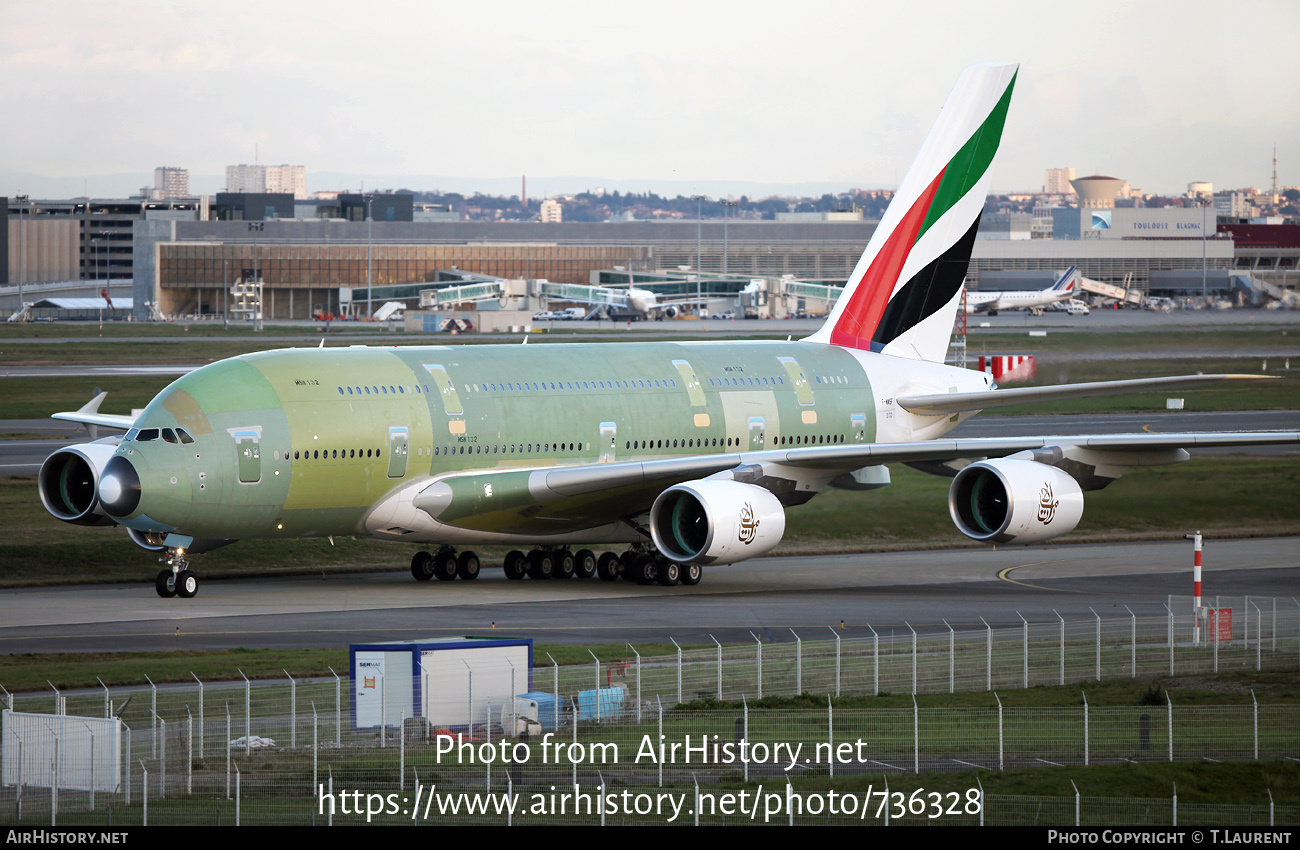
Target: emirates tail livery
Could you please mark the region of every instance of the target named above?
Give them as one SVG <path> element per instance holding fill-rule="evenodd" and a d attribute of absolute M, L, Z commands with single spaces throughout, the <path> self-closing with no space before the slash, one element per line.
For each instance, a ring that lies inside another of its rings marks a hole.
<path fill-rule="evenodd" d="M 889 484 L 887 464 L 906 463 L 952 475 L 949 512 L 963 534 L 986 543 L 1035 543 L 1069 533 L 1081 518 L 1084 491 L 1104 487 L 1130 467 L 1182 461 L 1188 447 L 1297 443 L 1300 433 L 1154 434 L 951 440 L 943 435 L 979 410 L 1043 399 L 1196 386 L 1251 376 L 1200 376 L 1001 390 L 985 374 L 943 365 L 993 161 L 1014 87 L 1016 64 L 983 64 L 964 71 L 824 327 L 800 341 L 302 348 L 239 356 L 203 367 L 173 382 L 135 418 L 98 413 L 103 396 L 60 418 L 127 433 L 60 450 L 43 463 L 39 493 L 50 514 L 69 523 L 121 526 L 141 547 L 162 553 L 170 567 L 155 578 L 158 595 L 192 597 L 199 587 L 190 556 L 240 540 L 350 535 L 425 545 L 410 563 L 415 579 L 472 580 L 481 572 L 474 545 L 516 546 L 502 564 L 507 577 L 626 579 L 669 586 L 698 583 L 704 566 L 739 562 L 771 550 L 782 539 L 786 512 L 829 488 L 868 490 Z"/>

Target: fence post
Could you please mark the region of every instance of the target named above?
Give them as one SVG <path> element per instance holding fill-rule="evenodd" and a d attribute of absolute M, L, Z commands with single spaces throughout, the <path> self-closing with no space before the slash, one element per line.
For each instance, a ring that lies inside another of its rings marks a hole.
<path fill-rule="evenodd" d="M 405 741 L 406 737 L 404 727 L 405 716 L 404 711 L 399 713 L 399 791 L 404 791 L 405 763 Z"/>
<path fill-rule="evenodd" d="M 341 747 L 341 680 L 337 673 L 331 667 L 327 667 L 335 678 L 335 693 L 336 739 L 335 741 L 336 747 Z"/>
<path fill-rule="evenodd" d="M 151 688 L 151 731 L 152 735 L 151 754 L 151 758 L 156 759 L 158 751 L 157 738 L 158 733 L 157 720 L 157 692 L 156 687 L 147 674 L 144 675 Z"/>
<path fill-rule="evenodd" d="M 575 698 L 571 699 L 573 715 L 573 721 L 572 738 L 573 746 L 576 752 L 578 737 L 579 713 L 579 708 Z M 577 788 L 577 760 L 570 756 L 572 772 L 572 784 Z M 639 708 L 638 706 L 638 723 L 639 721 Z"/>
<path fill-rule="evenodd" d="M 914 754 L 914 773 L 919 774 L 919 710 L 914 692 L 912 696 L 913 706 Z"/>
<path fill-rule="evenodd" d="M 1017 616 L 1022 619 L 1023 649 L 1022 655 L 1023 681 L 1022 687 L 1029 688 L 1029 667 L 1028 663 L 1029 647 L 1029 625 L 1027 620 L 1017 611 Z"/>
<path fill-rule="evenodd" d="M 2 686 L 0 686 L 0 693 L 4 693 L 3 694 L 8 710 L 13 711 L 13 695 Z"/>
<path fill-rule="evenodd" d="M 333 787 L 332 764 L 329 768 L 328 779 L 328 787 L 327 792 L 332 803 L 333 800 Z M 333 824 L 334 805 L 331 804 L 328 808 L 327 819 L 327 826 L 332 826 Z"/>
<path fill-rule="evenodd" d="M 1177 826 L 1177 798 L 1176 783 L 1172 783 L 1173 787 L 1172 808 L 1172 819 L 1171 826 Z"/>
<path fill-rule="evenodd" d="M 1257 616 L 1256 641 L 1256 670 L 1260 672 L 1261 668 L 1262 634 L 1262 612 L 1260 608 L 1252 602 L 1250 606 L 1255 608 Z M 1247 641 L 1249 639 L 1247 630 Z"/>
<path fill-rule="evenodd" d="M 795 695 L 803 694 L 802 679 L 802 645 L 800 637 L 795 633 L 793 629 L 789 629 L 796 640 L 796 690 Z"/>
<path fill-rule="evenodd" d="M 749 742 L 749 713 L 746 696 L 742 693 L 743 721 L 743 741 Z M 749 781 L 749 759 L 744 760 L 743 779 L 746 783 Z"/>
<path fill-rule="evenodd" d="M 313 742 L 312 746 L 313 754 L 313 776 L 311 788 L 314 793 L 318 789 L 318 753 L 319 749 L 318 730 L 318 718 L 317 709 L 313 699 L 312 704 L 313 726 Z"/>
<path fill-rule="evenodd" d="M 204 743 L 204 728 L 205 702 L 204 685 L 192 671 L 191 675 L 195 679 L 199 686 L 198 739 L 198 755 L 199 759 L 203 759 L 205 754 Z"/>
<path fill-rule="evenodd" d="M 512 737 L 517 735 L 518 726 L 515 696 L 518 693 L 516 675 L 516 667 L 507 657 L 506 661 L 510 668 L 511 674 L 511 683 L 509 704 L 510 706 L 510 716 L 511 720 L 510 731 L 505 737 Z M 504 729 L 504 717 L 502 717 L 502 725 Z"/>
<path fill-rule="evenodd" d="M 873 638 L 873 696 L 879 696 L 879 637 L 873 627 L 868 623 L 867 626 L 872 632 Z"/>
<path fill-rule="evenodd" d="M 663 711 L 662 700 L 656 695 L 657 705 L 657 741 L 661 743 L 664 739 L 663 734 Z M 658 766 L 658 786 L 663 788 L 663 759 L 656 758 L 656 762 Z"/>
<path fill-rule="evenodd" d="M 827 735 L 829 759 L 829 777 L 834 778 L 835 759 L 834 754 L 835 750 L 833 725 L 834 719 L 832 698 L 828 695 L 828 730 Z"/>
<path fill-rule="evenodd" d="M 985 792 L 977 774 L 975 778 L 979 792 L 980 807 L 979 808 L 979 826 L 985 826 L 986 797 Z"/>
<path fill-rule="evenodd" d="M 131 803 L 131 780 L 130 773 L 131 751 L 131 731 L 127 724 L 122 723 L 125 735 L 124 736 L 125 757 L 124 761 L 125 783 L 125 804 L 129 807 Z"/>
<path fill-rule="evenodd" d="M 985 623 L 986 629 L 986 690 L 992 691 L 991 681 L 992 667 L 992 629 L 984 618 L 980 616 L 981 622 Z"/>
<path fill-rule="evenodd" d="M 682 676 L 683 666 L 682 650 L 679 644 L 670 635 L 670 640 L 676 648 L 677 663 L 676 668 L 676 689 L 677 695 L 676 700 L 677 704 L 681 704 L 683 700 Z"/>
<path fill-rule="evenodd" d="M 917 664 L 917 635 L 913 627 L 905 621 L 905 623 L 912 635 L 911 648 L 911 662 L 912 680 L 911 693 L 914 697 L 917 692 L 917 681 L 918 677 Z"/>
<path fill-rule="evenodd" d="M 240 826 L 241 804 L 241 773 L 236 765 L 235 788 L 235 826 Z"/>
<path fill-rule="evenodd" d="M 1128 605 L 1124 607 L 1129 611 L 1131 618 L 1131 678 L 1136 678 L 1136 616 Z"/>
<path fill-rule="evenodd" d="M 756 650 L 757 674 L 757 698 L 762 700 L 762 647 L 761 640 L 750 631 L 751 636 L 756 640 L 757 649 Z M 747 776 L 748 771 L 746 771 L 746 781 L 748 781 Z"/>
<path fill-rule="evenodd" d="M 1075 805 L 1075 825 L 1077 829 L 1081 824 L 1080 799 L 1080 794 L 1076 784 L 1071 779 L 1071 784 L 1074 789 Z"/>
<path fill-rule="evenodd" d="M 187 703 L 187 749 L 186 772 L 186 795 L 192 795 L 192 776 L 194 744 L 193 721 L 193 716 Z"/>
<path fill-rule="evenodd" d="M 1096 622 L 1095 647 L 1095 677 L 1097 681 L 1101 681 L 1102 676 L 1101 671 L 1101 618 L 1090 605 L 1089 610 L 1093 612 Z"/>
<path fill-rule="evenodd" d="M 1252 687 L 1251 691 L 1253 711 L 1253 759 L 1257 761 L 1259 758 L 1259 737 L 1258 714 L 1258 703 Z"/>
<path fill-rule="evenodd" d="M 841 680 L 841 639 L 839 634 L 833 627 L 829 627 L 834 635 L 836 643 L 835 686 L 835 696 L 840 696 Z"/>
<path fill-rule="evenodd" d="M 251 756 L 251 684 L 242 671 L 237 669 L 237 670 L 245 682 L 245 751 L 246 757 Z"/>
<path fill-rule="evenodd" d="M 589 648 L 589 653 L 592 657 L 595 665 L 594 671 L 595 675 L 595 690 L 596 719 L 599 724 L 602 718 L 601 714 L 600 673 L 600 664 L 599 660 Z"/>
<path fill-rule="evenodd" d="M 955 686 L 955 631 L 947 621 L 943 620 L 944 624 L 948 627 L 950 635 L 949 636 L 949 693 L 953 695 Z"/>
<path fill-rule="evenodd" d="M 472 738 L 473 712 L 473 699 L 472 695 L 473 687 L 473 670 L 462 657 L 462 662 L 467 670 L 467 718 L 468 730 Z"/>
<path fill-rule="evenodd" d="M 282 668 L 282 672 L 284 672 L 290 683 L 290 750 L 296 750 L 296 683 L 291 674 Z"/>
<path fill-rule="evenodd" d="M 998 709 L 998 771 L 1004 771 L 1004 730 L 1003 707 L 997 694 L 993 691 Z"/>
<path fill-rule="evenodd" d="M 104 691 L 104 719 L 111 717 L 111 702 L 109 688 L 101 680 L 97 675 L 96 679 L 100 684 Z"/>
<path fill-rule="evenodd" d="M 554 728 L 558 732 L 560 725 L 559 719 L 560 715 L 560 704 L 559 681 L 558 665 L 551 654 L 547 653 L 548 659 L 551 661 L 553 672 L 554 710 Z"/>
<path fill-rule="evenodd" d="M 225 793 L 225 799 L 231 799 L 231 752 L 232 748 L 231 729 L 231 719 L 228 701 L 225 703 L 226 711 L 225 750 L 225 774 L 226 778 Z"/>
<path fill-rule="evenodd" d="M 148 783 L 148 772 L 143 760 L 139 760 L 142 770 L 142 825 L 147 826 L 147 817 L 148 795 L 147 789 Z"/>
<path fill-rule="evenodd" d="M 694 826 L 699 826 L 700 808 L 701 810 L 700 799 L 700 792 L 697 778 L 694 773 L 692 774 L 694 789 Z M 1271 800 L 1271 791 L 1270 798 Z M 1271 812 L 1271 803 L 1270 810 Z"/>
<path fill-rule="evenodd" d="M 83 722 L 83 726 L 86 726 L 87 730 L 90 734 L 90 785 L 88 805 L 90 811 L 94 811 L 95 807 L 95 769 L 96 753 L 94 743 L 94 734 L 87 725 Z"/>
<path fill-rule="evenodd" d="M 54 690 L 55 697 L 54 704 L 55 706 L 54 715 L 62 715 L 65 713 L 64 708 L 64 703 L 60 692 L 57 687 L 47 680 L 47 684 Z M 1248 627 L 1247 629 L 1247 640 L 1248 638 Z"/>
<path fill-rule="evenodd" d="M 722 657 L 723 653 L 722 646 L 713 635 L 710 634 L 710 639 L 714 641 L 716 646 L 717 672 L 717 699 L 721 702 L 723 693 L 722 674 Z"/>
<path fill-rule="evenodd" d="M 636 675 L 635 679 L 636 685 L 636 723 L 641 723 L 641 704 L 642 700 L 641 677 L 641 656 L 630 643 L 627 645 L 633 652 L 636 657 Z"/>
<path fill-rule="evenodd" d="M 1088 766 L 1090 762 L 1090 744 L 1089 707 L 1086 697 L 1086 692 L 1081 691 L 1083 699 L 1084 757 L 1084 765 Z"/>
<path fill-rule="evenodd" d="M 1059 678 L 1059 685 L 1065 685 L 1065 639 L 1066 625 L 1063 617 L 1053 608 L 1053 613 L 1057 615 L 1060 622 L 1059 667 L 1060 667 Z"/>
<path fill-rule="evenodd" d="M 15 734 L 17 741 L 17 780 L 15 794 L 15 825 L 21 825 L 24 781 L 22 750 L 23 746 L 21 738 Z M 128 780 L 127 784 L 128 794 L 128 806 L 129 804 L 129 768 L 128 771 Z"/>

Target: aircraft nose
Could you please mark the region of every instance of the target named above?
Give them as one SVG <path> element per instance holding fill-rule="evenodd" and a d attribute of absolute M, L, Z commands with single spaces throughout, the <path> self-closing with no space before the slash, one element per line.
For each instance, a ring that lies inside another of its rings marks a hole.
<path fill-rule="evenodd" d="M 132 514 L 139 505 L 141 494 L 141 481 L 135 468 L 126 457 L 119 455 L 112 458 L 106 466 L 99 485 L 99 496 L 101 504 L 108 515 L 117 518 L 123 518 Z"/>

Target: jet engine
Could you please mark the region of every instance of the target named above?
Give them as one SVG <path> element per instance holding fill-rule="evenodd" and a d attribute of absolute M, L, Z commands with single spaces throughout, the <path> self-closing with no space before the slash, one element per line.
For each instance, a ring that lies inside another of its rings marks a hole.
<path fill-rule="evenodd" d="M 119 444 L 119 438 L 108 438 L 91 443 L 69 446 L 50 455 L 42 465 L 38 475 L 38 491 L 45 508 L 55 517 L 66 522 L 83 525 L 101 525 L 114 523 L 103 511 L 98 494 L 99 482 L 104 469 Z"/>
<path fill-rule="evenodd" d="M 705 565 L 734 563 L 765 553 L 780 543 L 785 527 L 784 510 L 777 497 L 767 490 L 750 484 L 725 480 L 695 480 L 676 485 L 661 493 L 652 506 L 650 517 L 651 534 L 658 551 L 670 561 Z"/>
<path fill-rule="evenodd" d="M 1083 507 L 1082 489 L 1076 480 L 1061 470 L 1035 461 L 997 459 L 972 463 L 961 470 L 953 480 L 949 495 L 949 510 L 954 523 L 963 534 L 980 542 L 1030 544 L 1059 537 L 1073 530 L 1081 518 Z"/>

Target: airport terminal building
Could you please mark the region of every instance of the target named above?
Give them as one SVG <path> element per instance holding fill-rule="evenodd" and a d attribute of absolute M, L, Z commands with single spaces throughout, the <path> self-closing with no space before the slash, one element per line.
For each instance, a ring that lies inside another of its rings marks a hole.
<path fill-rule="evenodd" d="M 694 272 L 754 279 L 793 279 L 839 285 L 848 277 L 875 228 L 874 221 L 630 221 L 597 223 L 485 222 L 414 220 L 410 196 L 371 211 L 375 221 L 365 221 L 364 199 L 341 196 L 327 211 L 280 204 L 274 196 L 221 195 L 216 203 L 135 203 L 134 207 L 97 202 L 9 202 L 5 269 L 10 287 L 19 280 L 115 282 L 114 295 L 134 297 L 136 318 L 218 315 L 236 282 L 261 279 L 266 318 L 309 318 L 318 313 L 346 314 L 370 282 L 373 297 L 417 303 L 420 290 L 440 287 L 452 272 L 577 284 L 610 283 L 610 270 Z M 1075 264 L 1086 278 L 1143 292 L 1163 291 L 1176 276 L 1199 294 L 1202 279 L 1226 286 L 1228 272 L 1255 274 L 1293 288 L 1300 243 L 1289 225 L 1214 226 L 1201 209 L 1060 209 L 1052 211 L 1053 238 L 1020 238 L 993 221 L 976 242 L 966 282 L 973 289 L 1039 288 L 1048 274 Z M 288 209 L 332 217 L 283 219 Z"/>

